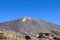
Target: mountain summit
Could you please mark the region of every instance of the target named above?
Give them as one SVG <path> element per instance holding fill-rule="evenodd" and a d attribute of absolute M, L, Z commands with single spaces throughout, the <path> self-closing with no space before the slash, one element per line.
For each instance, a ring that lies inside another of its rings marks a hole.
<path fill-rule="evenodd" d="M 7 30 L 9 30 L 17 32 L 24 35 L 32 35 L 37 36 L 38 34 L 38 33 L 42 32 L 46 32 L 47 33 L 51 31 L 55 30 L 60 32 L 60 26 L 57 25 L 52 23 L 47 22 L 33 18 L 27 17 L 23 17 L 23 18 L 16 20 L 6 22 L 2 23 L 0 23 L 0 28 Z"/>
<path fill-rule="evenodd" d="M 26 16 L 21 20 L 24 22 L 28 20 L 31 20 L 31 18 Z"/>

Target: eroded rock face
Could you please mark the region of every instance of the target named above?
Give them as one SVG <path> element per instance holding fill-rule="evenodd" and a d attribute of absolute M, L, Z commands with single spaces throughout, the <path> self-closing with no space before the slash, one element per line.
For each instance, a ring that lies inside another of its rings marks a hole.
<path fill-rule="evenodd" d="M 38 38 L 39 40 L 39 38 L 43 40 L 60 40 L 60 35 L 58 31 L 52 31 L 49 33 L 40 32 Z"/>

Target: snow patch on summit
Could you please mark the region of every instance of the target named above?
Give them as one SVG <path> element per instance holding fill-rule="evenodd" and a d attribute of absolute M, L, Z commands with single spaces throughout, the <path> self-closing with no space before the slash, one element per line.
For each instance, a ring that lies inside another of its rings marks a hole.
<path fill-rule="evenodd" d="M 25 17 L 21 20 L 24 22 L 27 20 L 31 20 L 31 18 L 29 17 Z"/>

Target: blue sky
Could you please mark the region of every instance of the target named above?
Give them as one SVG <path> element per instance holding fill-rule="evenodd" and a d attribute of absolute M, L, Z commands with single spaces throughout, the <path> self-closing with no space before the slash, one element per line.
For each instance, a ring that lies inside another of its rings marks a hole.
<path fill-rule="evenodd" d="M 13 20 L 18 19 L 22 17 L 27 16 L 34 18 L 40 19 L 50 22 L 60 25 L 60 0 L 0 0 L 0 22 L 3 22 Z"/>

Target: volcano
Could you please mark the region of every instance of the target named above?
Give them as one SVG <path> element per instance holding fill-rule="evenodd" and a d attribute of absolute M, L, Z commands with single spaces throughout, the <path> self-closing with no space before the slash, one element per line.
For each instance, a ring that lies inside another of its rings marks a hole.
<path fill-rule="evenodd" d="M 53 30 L 59 31 L 60 33 L 60 26 L 56 24 L 44 21 L 45 20 L 40 20 L 33 18 L 27 17 L 23 17 L 23 18 L 15 20 L 5 22 L 1 23 L 0 24 L 0 28 L 4 29 L 8 31 L 8 30 L 15 31 L 17 33 L 24 35 L 32 35 L 37 36 L 39 32 L 40 33 L 41 32 L 48 33 Z"/>

